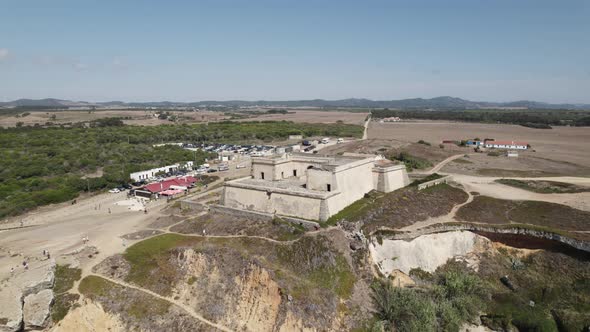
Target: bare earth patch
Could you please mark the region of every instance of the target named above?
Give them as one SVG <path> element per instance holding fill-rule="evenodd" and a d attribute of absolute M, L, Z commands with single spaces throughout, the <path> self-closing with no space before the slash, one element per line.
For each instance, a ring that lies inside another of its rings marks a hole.
<path fill-rule="evenodd" d="M 156 235 L 162 234 L 164 232 L 157 230 L 142 230 L 140 231 L 139 231 L 123 235 L 121 238 L 129 240 L 138 240 L 143 239 Z"/>
<path fill-rule="evenodd" d="M 159 217 L 154 221 L 147 226 L 148 228 L 159 229 L 163 229 L 175 224 L 182 220 L 186 218 L 187 217 L 175 215 L 168 215 L 170 216 L 165 216 Z"/>

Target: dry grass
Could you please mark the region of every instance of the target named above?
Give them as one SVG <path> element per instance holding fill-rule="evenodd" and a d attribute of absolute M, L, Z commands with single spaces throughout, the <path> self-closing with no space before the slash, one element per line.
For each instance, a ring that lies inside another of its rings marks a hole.
<path fill-rule="evenodd" d="M 222 213 L 209 213 L 194 219 L 185 221 L 177 225 L 173 226 L 170 230 L 177 233 L 202 235 L 205 229 L 207 235 L 238 235 L 261 236 L 278 240 L 291 240 L 300 237 L 303 233 L 301 228 L 289 223 L 280 220 L 268 221 L 256 220 L 245 218 L 238 218 Z"/>
<path fill-rule="evenodd" d="M 489 156 L 485 153 L 470 154 L 467 160 L 471 163 L 461 163 L 451 162 L 444 166 L 442 170 L 444 172 L 464 174 L 503 177 L 532 177 L 555 176 L 586 176 L 590 175 L 590 168 L 575 164 L 561 161 L 545 159 L 539 157 L 538 153 L 532 152 L 521 152 L 518 158 L 507 157 L 503 155 L 497 156 Z"/>
<path fill-rule="evenodd" d="M 551 181 L 520 180 L 510 179 L 499 179 L 494 182 L 530 191 L 537 193 L 549 194 L 556 193 L 577 193 L 586 192 L 590 191 L 590 187 L 585 187 L 563 182 Z"/>
<path fill-rule="evenodd" d="M 307 110 L 296 110 L 290 109 L 288 114 L 274 114 L 260 115 L 254 118 L 241 120 L 239 121 L 288 121 L 308 123 L 334 123 L 338 121 L 349 124 L 355 124 L 359 125 L 364 123 L 365 118 L 367 117 L 368 113 L 357 112 L 335 111 Z"/>
<path fill-rule="evenodd" d="M 429 142 L 434 145 L 439 143 L 444 139 L 450 139 L 455 140 L 479 138 L 494 138 L 498 140 L 512 140 L 527 141 L 536 152 L 539 157 L 560 161 L 564 161 L 590 167 L 590 153 L 588 153 L 588 145 L 579 143 L 590 141 L 590 130 L 583 127 L 555 127 L 549 130 L 532 129 L 516 125 L 496 124 L 462 123 L 455 122 L 417 121 L 413 122 L 391 123 L 370 123 L 369 138 L 402 140 L 408 142 L 416 142 L 421 139 Z"/>
<path fill-rule="evenodd" d="M 363 228 L 368 234 L 373 232 L 381 227 L 385 227 L 395 229 L 411 225 L 416 222 L 425 220 L 431 217 L 436 217 L 448 214 L 455 205 L 465 202 L 469 196 L 463 190 L 455 188 L 445 184 L 441 184 L 421 191 L 414 187 L 409 187 L 389 193 L 378 199 L 368 208 L 361 214 L 356 216 L 352 221 L 356 221 L 361 220 L 365 222 Z"/>
<path fill-rule="evenodd" d="M 552 229 L 571 231 L 590 231 L 590 212 L 578 210 L 564 205 L 539 201 L 516 201 L 504 200 L 483 196 L 476 196 L 473 201 L 459 209 L 456 216 L 458 220 L 491 224 L 507 224 L 511 223 L 520 224 L 528 224 L 545 227 Z"/>

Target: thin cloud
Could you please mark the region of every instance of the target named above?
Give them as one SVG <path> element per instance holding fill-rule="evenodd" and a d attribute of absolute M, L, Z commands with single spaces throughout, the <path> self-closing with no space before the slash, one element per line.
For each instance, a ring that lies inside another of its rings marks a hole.
<path fill-rule="evenodd" d="M 6 59 L 7 57 L 8 59 L 9 53 L 8 49 L 4 48 L 0 48 L 0 61 L 2 61 Z"/>

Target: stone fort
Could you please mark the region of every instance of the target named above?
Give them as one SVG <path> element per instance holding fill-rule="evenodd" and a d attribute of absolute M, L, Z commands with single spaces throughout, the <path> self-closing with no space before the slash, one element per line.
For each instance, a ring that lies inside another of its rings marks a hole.
<path fill-rule="evenodd" d="M 325 221 L 352 203 L 362 198 L 370 191 L 390 192 L 408 185 L 409 179 L 404 165 L 400 165 L 374 155 L 358 155 L 346 154 L 342 156 L 330 157 L 305 154 L 289 153 L 264 157 L 252 157 L 251 177 L 229 181 L 225 183 L 220 203 L 226 207 L 313 220 Z"/>

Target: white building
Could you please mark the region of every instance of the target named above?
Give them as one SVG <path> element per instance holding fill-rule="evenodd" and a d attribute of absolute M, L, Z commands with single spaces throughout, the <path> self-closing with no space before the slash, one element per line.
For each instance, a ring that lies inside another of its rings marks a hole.
<path fill-rule="evenodd" d="M 489 141 L 485 141 L 485 147 L 488 148 L 510 149 L 524 150 L 528 149 L 529 145 L 527 142 L 509 141 L 495 141 L 487 140 Z"/>
<path fill-rule="evenodd" d="M 139 181 L 146 180 L 153 177 L 157 174 L 162 172 L 165 173 L 169 173 L 175 171 L 179 169 L 184 168 L 192 169 L 193 165 L 193 161 L 188 161 L 184 163 L 179 163 L 162 167 L 150 169 L 148 170 L 130 173 L 129 178 L 135 181 Z"/>
<path fill-rule="evenodd" d="M 224 186 L 221 202 L 222 205 L 232 208 L 324 221 L 373 190 L 388 192 L 407 186 L 410 182 L 404 165 L 399 165 L 372 155 L 362 155 L 335 157 L 323 157 L 306 154 L 283 154 L 266 157 L 252 158 L 252 172 L 250 177 L 226 182 Z"/>

